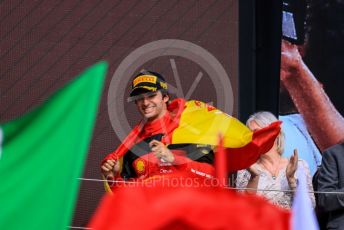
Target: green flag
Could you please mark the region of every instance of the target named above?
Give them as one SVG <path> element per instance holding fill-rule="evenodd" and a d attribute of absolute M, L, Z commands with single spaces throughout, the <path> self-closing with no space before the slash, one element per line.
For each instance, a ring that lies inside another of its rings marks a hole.
<path fill-rule="evenodd" d="M 8 230 L 25 229 L 33 230 L 50 229 L 67 229 L 70 224 L 72 218 L 80 183 L 78 179 L 82 174 L 91 138 L 107 68 L 107 62 L 98 62 L 53 95 L 43 104 L 31 112 L 13 121 L 0 125 L 0 183 L 0 229 Z"/>

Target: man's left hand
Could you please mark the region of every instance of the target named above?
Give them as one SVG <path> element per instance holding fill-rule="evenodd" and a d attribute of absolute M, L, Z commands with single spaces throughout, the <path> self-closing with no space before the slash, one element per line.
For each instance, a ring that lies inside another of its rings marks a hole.
<path fill-rule="evenodd" d="M 172 163 L 175 159 L 174 155 L 173 154 L 162 142 L 155 140 L 154 140 L 149 143 L 149 145 L 150 147 L 155 156 L 161 160 L 162 161 Z"/>

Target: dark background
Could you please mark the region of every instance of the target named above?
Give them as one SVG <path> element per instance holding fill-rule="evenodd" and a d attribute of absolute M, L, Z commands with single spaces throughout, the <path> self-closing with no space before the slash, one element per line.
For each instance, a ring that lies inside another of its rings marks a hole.
<path fill-rule="evenodd" d="M 250 3 L 244 3 L 239 7 L 239 1 L 219 0 L 200 1 L 196 0 L 144 0 L 63 0 L 59 1 L 51 0 L 2 0 L 0 4 L 0 50 L 0 124 L 23 114 L 44 101 L 55 91 L 72 79 L 84 69 L 100 60 L 107 60 L 109 64 L 108 74 L 83 178 L 100 178 L 99 163 L 104 156 L 115 149 L 119 141 L 109 121 L 107 105 L 108 87 L 115 70 L 123 59 L 135 49 L 147 43 L 161 39 L 179 39 L 189 41 L 206 49 L 223 65 L 230 78 L 234 93 L 234 115 L 243 118 L 257 107 L 254 98 L 256 83 L 253 79 L 256 71 L 254 58 L 257 52 L 254 31 L 255 6 Z M 82 182 L 72 226 L 85 226 L 104 192 L 101 182 Z M 149 61 L 150 70 L 160 71 L 169 79 L 173 79 L 169 59 L 175 59 L 184 90 L 188 89 L 202 68 L 191 61 L 178 57 L 164 58 Z M 204 76 L 191 97 L 216 104 L 215 92 L 209 76 L 203 70 Z M 240 18 L 247 14 L 243 23 L 248 25 L 240 30 L 240 34 L 248 33 L 248 37 L 244 38 L 240 46 L 247 53 L 240 56 L 240 73 L 243 72 L 239 89 L 239 23 L 239 11 L 243 13 Z M 128 103 L 125 111 L 131 124 L 135 123 L 137 117 L 134 106 Z M 239 100 L 248 102 L 243 104 L 243 109 L 239 115 Z"/>

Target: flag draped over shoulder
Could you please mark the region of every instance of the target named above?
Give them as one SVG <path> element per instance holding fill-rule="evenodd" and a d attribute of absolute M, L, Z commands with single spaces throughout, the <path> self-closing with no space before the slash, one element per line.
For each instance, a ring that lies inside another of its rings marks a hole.
<path fill-rule="evenodd" d="M 71 221 L 79 186 L 79 178 L 82 173 L 91 138 L 107 68 L 107 63 L 99 62 L 85 71 L 79 76 L 54 94 L 43 104 L 27 114 L 17 119 L 1 125 L 0 146 L 0 178 L 1 183 L 0 190 L 0 229 L 14 230 L 19 229 L 66 229 Z"/>
<path fill-rule="evenodd" d="M 175 99 L 169 104 L 168 109 L 171 114 L 173 114 L 174 118 L 171 123 L 163 125 L 166 127 L 166 135 L 169 139 L 168 144 L 203 144 L 217 146 L 219 139 L 219 133 L 222 137 L 223 147 L 227 155 L 227 168 L 230 173 L 238 170 L 247 168 L 258 160 L 259 156 L 271 149 L 277 136 L 280 134 L 280 121 L 273 123 L 269 126 L 253 132 L 247 127 L 235 118 L 203 102 L 194 100 L 188 101 L 181 99 Z M 142 126 L 141 124 L 135 127 L 114 153 L 116 153 L 116 159 L 122 157 L 125 153 L 132 148 L 139 133 Z"/>

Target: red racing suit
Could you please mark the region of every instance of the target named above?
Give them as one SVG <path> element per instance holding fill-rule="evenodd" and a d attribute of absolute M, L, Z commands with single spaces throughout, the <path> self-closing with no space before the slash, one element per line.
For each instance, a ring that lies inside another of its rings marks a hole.
<path fill-rule="evenodd" d="M 183 172 L 193 173 L 197 176 L 212 178 L 215 172 L 213 165 L 214 154 L 211 146 L 207 145 L 185 144 L 171 144 L 171 137 L 174 129 L 178 127 L 178 123 L 181 113 L 184 108 L 185 102 L 183 99 L 176 99 L 168 105 L 167 111 L 163 117 L 152 122 L 140 122 L 129 134 L 115 151 L 109 154 L 103 159 L 102 163 L 109 159 L 118 160 L 123 156 L 123 163 L 121 168 L 121 172 L 117 174 L 115 179 L 121 178 L 125 180 L 134 179 L 145 179 L 150 177 Z M 151 152 L 148 143 L 154 139 L 160 141 L 166 145 L 174 155 L 175 160 L 171 163 L 167 162 L 163 162 Z"/>

